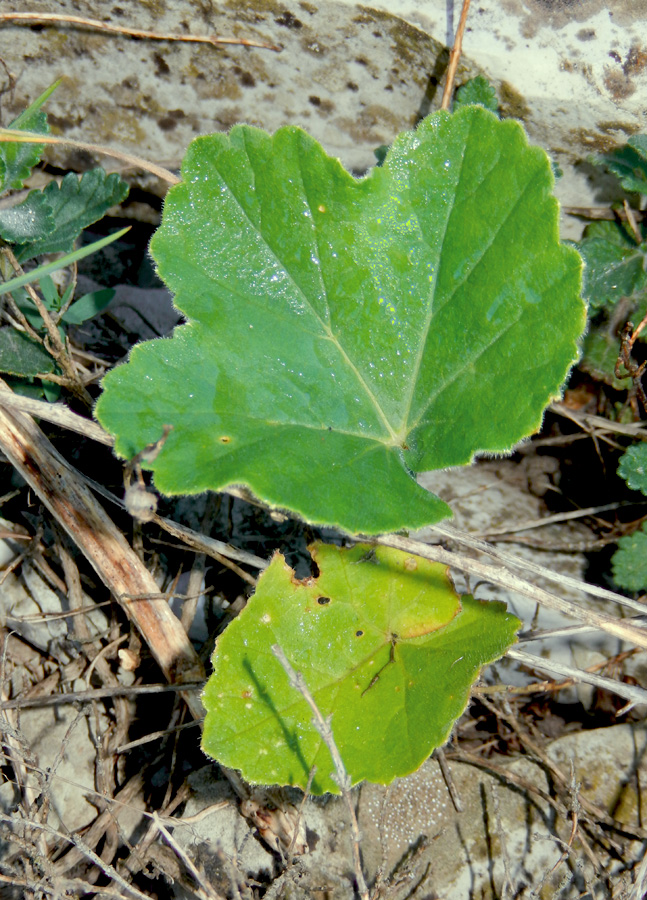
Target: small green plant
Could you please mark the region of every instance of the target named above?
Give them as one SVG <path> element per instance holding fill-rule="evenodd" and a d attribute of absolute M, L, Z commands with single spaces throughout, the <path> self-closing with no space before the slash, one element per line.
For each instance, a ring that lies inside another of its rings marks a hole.
<path fill-rule="evenodd" d="M 170 495 L 241 486 L 267 505 L 292 511 L 310 523 L 331 525 L 352 534 L 373 534 L 431 524 L 451 514 L 445 503 L 416 485 L 415 471 L 469 463 L 478 452 L 503 453 L 539 427 L 545 405 L 556 395 L 577 355 L 585 319 L 579 254 L 559 243 L 551 164 L 543 150 L 529 146 L 520 125 L 468 104 L 453 114 L 430 115 L 416 130 L 397 137 L 380 167 L 356 180 L 299 128 L 283 128 L 273 136 L 246 126 L 194 140 L 184 158 L 182 183 L 170 190 L 151 251 L 187 322 L 170 338 L 144 343 L 106 377 L 95 415 L 116 437 L 117 452 L 128 459 L 173 427 L 152 468 L 157 488 Z M 458 598 L 442 569 L 396 551 L 315 547 L 319 576 L 299 582 L 279 555 L 272 561 L 247 607 L 218 640 L 204 700 L 208 709 L 203 746 L 214 757 L 241 770 L 250 781 L 305 785 L 312 765 L 318 766 L 314 790 L 336 790 L 329 756 L 310 720 L 310 713 L 270 649 L 278 643 L 293 667 L 301 669 L 324 715 L 331 715 L 335 739 L 351 777 L 386 782 L 417 767 L 433 748 L 443 743 L 467 701 L 470 685 L 484 664 L 504 654 L 520 624 L 499 605 Z"/>
<path fill-rule="evenodd" d="M 647 589 L 647 523 L 643 523 L 638 531 L 619 539 L 618 548 L 612 559 L 613 578 L 619 586 L 630 591 L 642 591 Z M 636 443 L 629 448 L 619 461 L 618 473 L 626 482 L 629 488 L 640 491 L 647 496 L 647 445 L 643 443 Z"/>
<path fill-rule="evenodd" d="M 5 279 L 0 291 L 7 299 L 14 324 L 0 328 L 0 372 L 31 379 L 45 373 L 59 372 L 67 325 L 82 323 L 105 308 L 115 294 L 112 290 L 95 291 L 74 301 L 72 283 L 61 295 L 50 274 L 92 253 L 119 237 L 123 231 L 76 251 L 74 243 L 84 229 L 102 217 L 109 208 L 122 201 L 128 193 L 128 184 L 115 174 L 107 175 L 101 167 L 78 176 L 69 172 L 60 183 L 52 181 L 41 190 L 32 190 L 22 202 L 0 210 L 0 268 Z M 45 145 L 32 143 L 16 143 L 0 142 L 0 196 L 21 190 L 41 157 Z M 49 131 L 46 114 L 41 108 L 58 85 L 54 84 L 9 125 L 9 129 L 25 130 L 45 135 Z M 52 263 L 33 268 L 27 273 L 14 277 L 14 267 L 30 263 L 39 257 L 60 253 L 65 255 Z M 54 347 L 46 350 L 45 337 L 52 337 L 52 328 L 57 328 L 60 337 L 59 352 Z M 40 298 L 29 294 L 25 286 L 36 283 L 40 288 Z M 50 400 L 56 397 L 55 387 L 45 385 L 44 390 Z"/>
<path fill-rule="evenodd" d="M 626 203 L 623 220 L 595 222 L 587 226 L 583 240 L 576 245 L 585 262 L 583 293 L 589 304 L 590 325 L 585 340 L 581 367 L 617 390 L 631 390 L 644 405 L 645 392 L 642 380 L 644 368 L 632 362 L 631 353 L 636 341 L 643 345 L 647 337 L 645 318 L 647 314 L 647 233 L 644 214 L 644 199 L 647 195 L 647 135 L 637 135 L 611 153 L 592 159 L 616 175 L 625 191 L 635 194 L 631 206 Z M 647 589 L 647 527 L 644 523 L 637 532 L 620 538 L 612 563 L 613 578 L 618 586 L 632 592 Z M 620 460 L 618 473 L 631 489 L 647 494 L 647 447 L 642 442 L 629 447 Z"/>
<path fill-rule="evenodd" d="M 583 240 L 575 245 L 585 261 L 583 294 L 589 305 L 590 326 L 584 341 L 582 367 L 594 376 L 618 390 L 630 388 L 632 382 L 630 377 L 623 377 L 617 366 L 620 349 L 619 331 L 628 320 L 638 324 L 647 313 L 647 230 L 643 222 L 635 223 L 635 230 L 629 221 L 596 221 L 587 226 Z M 647 146 L 645 135 L 632 137 L 627 145 L 593 161 L 619 175 L 622 185 L 626 190 L 647 193 Z M 638 338 L 642 343 L 647 336 L 647 332 L 643 331 Z"/>

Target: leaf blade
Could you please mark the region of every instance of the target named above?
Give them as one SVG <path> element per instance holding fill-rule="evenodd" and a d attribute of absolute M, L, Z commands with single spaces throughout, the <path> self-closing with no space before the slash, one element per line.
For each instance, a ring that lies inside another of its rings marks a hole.
<path fill-rule="evenodd" d="M 298 128 L 282 129 L 272 137 L 245 125 L 194 141 L 183 162 L 183 182 L 169 192 L 162 225 L 150 244 L 161 274 L 191 322 L 175 331 L 174 339 L 134 350 L 129 364 L 108 375 L 96 413 L 105 427 L 117 433 L 117 452 L 136 451 L 173 423 L 175 431 L 154 463 L 156 485 L 163 493 L 204 490 L 204 477 L 193 474 L 194 461 L 208 445 L 211 456 L 200 461 L 203 473 L 210 464 L 212 490 L 242 482 L 269 504 L 292 509 L 310 521 L 368 533 L 425 525 L 447 515 L 447 507 L 418 488 L 408 472 L 469 462 L 478 451 L 503 452 L 540 425 L 543 408 L 555 395 L 576 355 L 586 313 L 580 299 L 581 260 L 574 250 L 559 246 L 551 167 L 543 151 L 529 147 L 521 128 L 475 106 L 454 114 L 434 114 L 414 132 L 397 137 L 382 167 L 357 181 Z M 183 397 L 155 410 L 148 387 L 139 409 L 143 373 L 155 369 L 159 396 L 180 393 Z M 212 387 L 205 391 L 196 380 L 163 386 L 165 366 L 173 383 L 175 371 L 207 371 Z M 340 463 L 361 476 L 351 475 L 336 492 L 331 432 Z M 385 511 L 386 483 L 401 466 L 397 497 Z M 373 453 L 375 467 L 355 466 L 360 454 Z M 288 498 L 280 467 L 291 472 Z M 201 414 L 205 424 L 201 437 L 192 424 Z M 321 477 L 311 491 L 313 467 Z M 488 199 L 488 222 L 479 212 Z M 532 334 L 532 354 L 522 336 Z M 194 446 L 183 447 L 182 430 Z M 311 434 L 318 430 L 321 455 Z M 292 451 L 285 433 L 293 428 Z"/>
<path fill-rule="evenodd" d="M 311 765 L 318 765 L 313 792 L 338 791 L 331 777 L 334 771 L 329 754 L 312 724 L 309 707 L 290 687 L 285 674 L 269 648 L 279 643 L 295 669 L 301 671 L 324 717 L 331 714 L 334 737 L 354 784 L 363 779 L 386 783 L 417 768 L 433 748 L 444 742 L 455 719 L 465 709 L 472 680 L 485 663 L 501 655 L 513 640 L 519 621 L 505 613 L 502 604 L 485 604 L 463 597 L 462 608 L 443 567 L 395 550 L 357 546 L 347 550 L 318 544 L 314 551 L 320 575 L 300 583 L 278 554 L 262 575 L 255 594 L 243 611 L 219 638 L 213 656 L 214 670 L 202 696 L 207 712 L 202 746 L 210 756 L 242 770 L 245 778 L 256 783 L 306 784 Z M 396 636 L 395 630 L 402 622 L 403 609 L 412 631 L 426 631 L 414 637 Z"/>

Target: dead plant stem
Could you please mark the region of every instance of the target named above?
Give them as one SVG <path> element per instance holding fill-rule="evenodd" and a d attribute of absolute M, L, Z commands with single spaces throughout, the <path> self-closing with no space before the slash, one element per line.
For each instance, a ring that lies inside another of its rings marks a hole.
<path fill-rule="evenodd" d="M 172 172 L 165 168 L 135 155 L 101 145 L 65 138 L 14 129 L 0 128 L 0 142 L 46 144 L 51 145 L 68 146 L 120 160 L 128 166 L 149 172 L 170 185 L 178 184 L 181 179 Z"/>
<path fill-rule="evenodd" d="M 342 758 L 336 745 L 330 724 L 330 720 L 324 718 L 309 690 L 302 673 L 294 670 L 283 650 L 277 643 L 271 647 L 273 653 L 285 671 L 291 686 L 300 693 L 310 708 L 313 714 L 312 724 L 320 735 L 331 755 L 336 773 L 334 779 L 338 784 L 348 809 L 350 818 L 353 838 L 352 842 L 353 860 L 358 891 L 362 900 L 369 900 L 369 893 L 364 877 L 361 864 L 360 847 L 361 836 L 351 794 L 351 779 L 346 770 Z"/>
<path fill-rule="evenodd" d="M 440 109 L 449 110 L 451 103 L 454 83 L 457 67 L 459 62 L 462 49 L 462 43 L 470 4 L 470 0 L 463 0 L 461 13 L 453 47 L 450 52 L 449 63 L 447 70 L 446 80 Z"/>
<path fill-rule="evenodd" d="M 219 37 L 214 35 L 199 35 L 155 32 L 119 26 L 99 20 L 66 14 L 43 14 L 32 12 L 25 13 L 0 13 L 0 22 L 10 22 L 32 24 L 37 23 L 46 24 L 58 24 L 71 25 L 134 38 L 146 40 L 175 42 L 202 43 L 213 45 L 238 45 L 280 52 L 282 48 L 275 45 L 247 39 Z"/>

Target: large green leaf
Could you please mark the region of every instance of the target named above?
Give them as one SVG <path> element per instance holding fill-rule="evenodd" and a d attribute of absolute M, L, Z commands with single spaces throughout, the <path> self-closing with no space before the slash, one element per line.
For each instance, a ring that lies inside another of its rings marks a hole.
<path fill-rule="evenodd" d="M 306 785 L 311 767 L 317 765 L 313 793 L 338 792 L 328 751 L 311 722 L 312 714 L 304 699 L 292 687 L 270 647 L 278 643 L 295 670 L 301 671 L 322 715 L 332 715 L 331 724 L 336 743 L 353 784 L 363 779 L 383 783 L 416 770 L 432 750 L 445 742 L 456 719 L 465 709 L 472 683 L 484 665 L 500 657 L 513 642 L 521 623 L 499 603 L 484 603 L 465 596 L 460 602 L 442 566 L 393 549 L 358 545 L 347 551 L 326 544 L 310 548 L 319 569 L 318 577 L 299 582 L 280 554 L 275 555 L 246 607 L 217 640 L 213 658 L 214 669 L 202 697 L 207 711 L 202 749 L 222 763 L 240 769 L 249 782 Z"/>
<path fill-rule="evenodd" d="M 53 180 L 43 190 L 43 197 L 52 210 L 56 223 L 56 231 L 52 234 L 43 236 L 16 249 L 16 255 L 20 261 L 24 262 L 38 255 L 56 252 L 68 252 L 72 250 L 74 241 L 85 228 L 103 217 L 109 208 L 122 201 L 128 195 L 129 185 L 115 173 L 109 175 L 99 166 L 79 176 L 73 173 L 68 173 L 59 184 Z"/>
<path fill-rule="evenodd" d="M 578 353 L 577 343 L 586 318 L 580 295 L 581 258 L 558 241 L 558 204 L 551 194 L 553 179 L 546 153 L 528 145 L 521 126 L 473 105 L 452 115 L 440 111 L 396 139 L 382 167 L 357 181 L 300 128 L 282 128 L 273 137 L 247 126 L 193 140 L 183 163 L 183 182 L 169 191 L 162 225 L 150 244 L 160 272 L 189 321 L 174 336 L 135 347 L 128 363 L 108 374 L 96 413 L 102 424 L 117 436 L 117 452 L 129 458 L 160 436 L 166 423 L 174 428 L 153 465 L 156 486 L 164 493 L 191 493 L 243 484 L 268 504 L 291 509 L 312 522 L 333 524 L 353 532 L 373 533 L 432 523 L 449 514 L 446 505 L 419 487 L 409 473 L 470 462 L 476 452 L 503 452 L 539 427 L 545 405 L 555 396 Z"/>

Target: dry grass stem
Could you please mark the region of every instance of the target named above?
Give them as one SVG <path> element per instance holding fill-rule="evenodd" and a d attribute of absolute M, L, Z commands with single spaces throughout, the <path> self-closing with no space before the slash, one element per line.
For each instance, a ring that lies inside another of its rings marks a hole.
<path fill-rule="evenodd" d="M 369 895 L 362 869 L 360 851 L 360 845 L 361 837 L 353 803 L 351 792 L 352 783 L 335 742 L 329 720 L 325 719 L 316 704 L 301 673 L 294 670 L 282 649 L 278 644 L 274 644 L 271 648 L 287 675 L 291 686 L 302 695 L 313 713 L 312 724 L 320 735 L 331 755 L 335 769 L 336 775 L 334 779 L 339 786 L 349 812 L 353 837 L 352 845 L 355 874 L 358 891 L 362 900 L 369 900 Z"/>
<path fill-rule="evenodd" d="M 640 421 L 630 424 L 615 422 L 593 414 L 571 410 L 562 403 L 554 403 L 550 405 L 550 410 L 572 421 L 590 434 L 593 428 L 601 432 L 612 432 L 636 439 L 647 440 L 647 421 Z"/>
<path fill-rule="evenodd" d="M 470 0 L 463 0 L 461 13 L 453 47 L 450 52 L 449 63 L 447 71 L 446 80 L 440 108 L 444 110 L 449 110 L 451 104 L 454 82 L 457 68 L 461 54 L 463 37 L 470 5 Z"/>
<path fill-rule="evenodd" d="M 198 692 L 204 688 L 204 679 L 199 681 L 164 684 L 151 684 L 126 686 L 119 684 L 109 687 L 92 689 L 65 694 L 59 694 L 29 698 L 21 697 L 0 702 L 0 711 L 30 707 L 39 708 L 76 703 L 93 702 L 97 700 L 118 697 L 134 697 L 144 695 L 152 695 L 167 692 Z M 203 717 L 197 717 L 197 722 Z"/>
<path fill-rule="evenodd" d="M 64 429 L 73 431 L 89 439 L 110 447 L 114 445 L 114 439 L 97 423 L 73 412 L 62 403 L 50 403 L 2 390 L 0 394 L 0 403 L 4 408 L 17 410 L 47 421 Z"/>
<path fill-rule="evenodd" d="M 73 15 L 61 14 L 41 14 L 35 13 L 0 13 L 0 22 L 10 22 L 31 24 L 35 23 L 71 25 L 144 40 L 195 43 L 203 43 L 213 45 L 238 45 L 280 52 L 282 48 L 275 45 L 248 39 L 219 37 L 214 35 L 198 35 L 155 32 L 118 26 L 98 20 Z"/>
<path fill-rule="evenodd" d="M 166 677 L 173 683 L 201 681 L 204 677 L 204 669 L 186 633 L 165 600 L 140 600 L 132 602 L 123 599 L 125 595 L 154 596 L 158 590 L 156 582 L 75 471 L 56 450 L 31 418 L 15 411 L 10 413 L 0 408 L 0 448 L 48 509 L 58 524 L 83 553 L 97 573 L 139 629 Z M 196 695 L 189 695 L 187 702 L 197 718 L 203 714 Z"/>
<path fill-rule="evenodd" d="M 481 532 L 475 532 L 474 537 L 489 537 L 500 535 L 516 534 L 517 532 L 530 530 L 545 526 L 562 522 L 575 520 L 589 516 L 593 516 L 603 512 L 617 509 L 624 505 L 631 505 L 623 502 L 615 502 L 602 505 L 569 511 L 544 517 L 525 520 L 521 522 L 516 522 L 511 526 L 504 526 L 497 528 L 491 528 Z"/>
<path fill-rule="evenodd" d="M 168 533 L 177 538 L 191 548 L 221 561 L 221 556 L 260 570 L 267 568 L 268 560 L 256 556 L 226 543 L 199 533 L 185 526 L 163 517 L 155 515 L 152 520 Z M 255 584 L 257 580 L 253 579 L 251 583 Z"/>
<path fill-rule="evenodd" d="M 0 128 L 0 142 L 47 144 L 51 145 L 68 146 L 120 160 L 129 167 L 143 170 L 149 172 L 170 185 L 178 184 L 181 179 L 172 172 L 145 159 L 119 150 L 91 143 L 19 130 Z"/>
<path fill-rule="evenodd" d="M 647 690 L 622 682 L 572 667 L 551 659 L 547 659 L 512 648 L 507 651 L 506 656 L 534 669 L 550 672 L 568 679 L 575 683 L 585 683 L 613 693 L 624 698 L 632 704 L 642 705 L 647 704 Z"/>
<path fill-rule="evenodd" d="M 480 552 L 506 565 L 525 572 L 531 572 L 547 580 L 626 607 L 647 615 L 647 604 L 598 586 L 584 582 L 562 573 L 558 573 L 548 567 L 542 566 L 530 560 L 521 558 L 461 531 L 447 525 L 435 525 L 432 530 L 436 533 Z"/>

